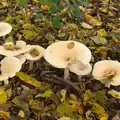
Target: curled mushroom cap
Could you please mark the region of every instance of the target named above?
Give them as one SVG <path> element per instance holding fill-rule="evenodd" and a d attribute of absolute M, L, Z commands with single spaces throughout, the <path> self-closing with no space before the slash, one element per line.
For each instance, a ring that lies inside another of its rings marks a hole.
<path fill-rule="evenodd" d="M 16 41 L 16 47 L 21 48 L 26 46 L 26 42 L 21 40 L 17 40 L 19 41 Z"/>
<path fill-rule="evenodd" d="M 81 61 L 84 65 L 88 64 L 91 59 L 91 53 L 89 49 L 83 44 L 75 41 L 60 41 L 58 42 L 51 44 L 53 45 L 48 46 L 48 47 L 45 51 L 44 57 L 48 63 L 49 63 L 53 66 L 59 68 L 66 68 L 70 62 L 71 63 L 77 61 Z"/>
<path fill-rule="evenodd" d="M 31 60 L 34 61 L 38 60 L 42 57 L 43 57 L 45 49 L 43 47 L 36 45 L 31 45 L 31 50 L 24 54 L 24 55 L 27 60 Z"/>
<path fill-rule="evenodd" d="M 20 54 L 22 55 L 15 56 L 21 61 L 22 64 L 25 63 L 26 59 L 24 55 Z"/>
<path fill-rule="evenodd" d="M 116 61 L 108 60 L 104 60 L 100 61 L 96 63 L 95 63 L 92 73 L 93 77 L 97 80 L 99 80 L 103 83 L 105 84 L 107 82 L 111 83 L 110 84 L 115 86 L 120 85 L 120 63 Z"/>
<path fill-rule="evenodd" d="M 12 29 L 11 25 L 7 23 L 3 22 L 0 22 L 0 36 L 5 36 L 5 35 L 10 33 Z"/>
<path fill-rule="evenodd" d="M 14 45 L 15 46 L 10 46 L 11 44 L 10 45 L 8 41 L 7 46 L 6 43 L 2 46 L 0 46 L 0 54 L 6 56 L 17 56 L 23 53 L 27 52 L 31 49 L 31 45 L 27 45 L 23 47 L 19 47 Z M 9 44 L 9 45 L 8 46 L 8 44 Z"/>
<path fill-rule="evenodd" d="M 1 73 L 3 74 L 7 74 L 8 77 L 12 77 L 15 76 L 16 72 L 19 72 L 22 66 L 22 64 L 20 60 L 18 58 L 14 57 L 5 57 L 1 62 Z"/>
<path fill-rule="evenodd" d="M 74 63 L 70 65 L 69 66 L 69 70 L 74 73 L 78 75 L 87 75 L 92 71 L 92 67 L 90 63 L 89 65 L 89 63 L 85 65 L 81 62 L 79 61 Z"/>

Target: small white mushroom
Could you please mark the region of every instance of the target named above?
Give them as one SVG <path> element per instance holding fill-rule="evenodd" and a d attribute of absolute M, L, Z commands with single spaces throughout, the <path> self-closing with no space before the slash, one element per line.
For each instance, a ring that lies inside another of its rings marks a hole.
<path fill-rule="evenodd" d="M 26 59 L 24 55 L 22 54 L 17 56 L 16 56 L 21 62 L 22 64 L 25 63 Z"/>
<path fill-rule="evenodd" d="M 12 29 L 12 26 L 9 24 L 4 22 L 0 22 L 0 36 L 4 36 L 10 33 Z"/>
<path fill-rule="evenodd" d="M 5 57 L 1 62 L 1 73 L 3 74 L 7 74 L 8 77 L 14 77 L 17 71 L 18 72 L 19 72 L 22 66 L 22 64 L 20 60 L 18 58 L 14 57 Z"/>
<path fill-rule="evenodd" d="M 8 45 L 6 45 L 6 43 L 2 46 L 0 46 L 0 55 L 9 56 L 17 56 L 23 53 L 27 52 L 31 49 L 31 45 L 27 45 L 21 48 L 14 46 L 13 47 L 13 48 Z"/>
<path fill-rule="evenodd" d="M 17 41 L 16 42 L 16 47 L 21 48 L 26 46 L 26 42 L 21 40 Z"/>
<path fill-rule="evenodd" d="M 73 72 L 78 75 L 84 75 L 90 72 L 91 71 L 91 67 L 89 63 L 91 59 L 91 52 L 84 44 L 74 41 L 60 41 L 58 42 L 51 44 L 53 45 L 48 46 L 48 47 L 45 51 L 44 57 L 48 63 L 57 68 L 64 68 L 64 78 L 67 79 L 69 74 L 68 70 L 71 70 L 69 71 Z M 83 65 L 87 67 L 88 68 L 84 68 L 82 72 L 82 69 L 80 72 L 80 68 L 81 69 Z M 82 63 L 80 67 L 80 62 Z"/>
<path fill-rule="evenodd" d="M 92 74 L 95 79 L 98 80 L 99 80 L 104 84 L 108 86 L 113 85 L 113 86 L 117 86 L 120 85 L 120 63 L 117 61 L 107 60 L 103 60 L 101 61 L 100 61 L 96 63 L 95 63 Z"/>
<path fill-rule="evenodd" d="M 31 45 L 31 50 L 24 54 L 24 55 L 27 60 L 36 61 L 40 59 L 42 58 L 40 57 L 43 57 L 45 49 L 42 47 L 38 45 Z"/>

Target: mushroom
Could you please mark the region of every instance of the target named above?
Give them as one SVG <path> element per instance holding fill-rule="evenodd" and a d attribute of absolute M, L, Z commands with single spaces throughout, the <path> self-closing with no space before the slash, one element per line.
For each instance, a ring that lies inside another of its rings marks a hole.
<path fill-rule="evenodd" d="M 31 48 L 28 52 L 24 53 L 25 58 L 28 60 L 29 60 L 29 69 L 30 71 L 33 67 L 34 61 L 36 61 L 42 58 L 44 54 L 45 49 L 42 47 L 38 45 L 31 45 Z"/>
<path fill-rule="evenodd" d="M 20 47 L 22 45 L 19 45 L 19 47 L 17 46 L 11 43 L 12 42 L 8 42 L 6 43 L 2 46 L 0 46 L 0 54 L 6 56 L 17 56 L 23 53 L 27 52 L 31 49 L 31 45 L 25 45 L 22 47 Z M 18 42 L 16 42 L 17 44 L 18 45 Z M 22 44 L 23 44 L 23 43 L 22 42 Z"/>
<path fill-rule="evenodd" d="M 8 77 L 14 77 L 17 71 L 18 73 L 22 67 L 22 63 L 21 62 L 18 58 L 14 57 L 5 57 L 1 62 L 1 73 L 3 74 L 7 74 Z"/>
<path fill-rule="evenodd" d="M 92 73 L 93 77 L 97 80 L 99 80 L 104 84 L 105 84 L 106 87 L 110 87 L 110 85 L 116 86 L 120 85 L 120 63 L 118 61 L 108 60 L 104 60 L 100 61 L 96 63 L 95 63 Z"/>
<path fill-rule="evenodd" d="M 0 22 L 0 36 L 5 36 L 5 35 L 10 33 L 12 29 L 12 26 L 9 24 L 4 22 Z"/>
<path fill-rule="evenodd" d="M 40 59 L 42 57 L 43 57 L 45 49 L 42 47 L 38 45 L 31 45 L 31 49 L 27 52 L 24 54 L 24 55 L 27 60 L 36 61 Z"/>
<path fill-rule="evenodd" d="M 53 45 L 48 46 L 48 47 L 45 51 L 44 57 L 46 61 L 52 65 L 53 66 L 57 68 L 64 68 L 65 74 L 64 72 L 64 76 L 65 80 L 67 78 L 69 74 L 68 75 L 69 70 L 72 72 L 76 73 L 78 75 L 84 75 L 90 72 L 88 71 L 91 71 L 91 67 L 89 63 L 91 59 L 91 53 L 89 49 L 83 44 L 75 41 L 60 41 L 58 42 L 51 44 Z M 83 66 L 87 68 L 84 68 L 83 71 L 81 70 Z M 78 66 L 79 64 L 79 68 Z"/>

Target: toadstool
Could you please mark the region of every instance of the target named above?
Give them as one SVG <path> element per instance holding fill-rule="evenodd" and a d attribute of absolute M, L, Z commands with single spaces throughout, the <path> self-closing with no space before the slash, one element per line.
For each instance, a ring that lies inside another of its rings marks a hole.
<path fill-rule="evenodd" d="M 95 64 L 93 68 L 92 74 L 93 76 L 96 80 L 100 80 L 103 84 L 105 84 L 106 87 L 110 87 L 110 85 L 116 86 L 120 85 L 120 63 L 118 61 L 108 60 L 103 60 L 101 61 L 100 61 L 96 63 Z"/>
<path fill-rule="evenodd" d="M 9 24 L 4 22 L 0 22 L 0 36 L 4 36 L 10 33 L 12 29 L 12 26 Z"/>
<path fill-rule="evenodd" d="M 15 45 L 12 45 L 11 42 L 7 42 L 2 46 L 0 46 L 0 54 L 6 56 L 17 56 L 23 53 L 27 52 L 31 49 L 31 45 L 26 45 L 22 47 L 19 46 L 19 47 Z"/>
<path fill-rule="evenodd" d="M 17 71 L 18 73 L 22 67 L 22 63 L 21 62 L 18 58 L 14 57 L 5 57 L 1 62 L 1 73 L 3 74 L 7 74 L 8 77 L 14 77 Z"/>
<path fill-rule="evenodd" d="M 42 57 L 43 57 L 45 49 L 42 47 L 38 45 L 31 45 L 31 49 L 27 52 L 24 54 L 25 58 L 28 60 L 34 61 L 38 60 Z"/>
<path fill-rule="evenodd" d="M 84 44 L 74 41 L 60 41 L 58 42 L 51 44 L 53 45 L 48 46 L 48 47 L 45 51 L 44 57 L 47 62 L 53 66 L 57 68 L 64 68 L 65 74 L 64 73 L 64 78 L 67 78 L 69 70 L 72 72 L 76 73 L 78 75 L 84 75 L 82 74 L 86 71 L 83 72 L 78 69 L 80 68 L 81 70 L 82 65 L 86 66 L 87 66 L 87 69 L 88 67 L 90 72 L 91 68 L 89 64 L 89 63 L 91 59 L 91 52 Z M 77 64 L 78 65 L 80 65 L 79 68 L 78 68 Z M 82 64 L 81 66 L 80 63 Z"/>
<path fill-rule="evenodd" d="M 31 48 L 28 52 L 24 53 L 24 57 L 28 60 L 29 60 L 29 69 L 30 71 L 33 67 L 34 61 L 36 61 L 42 58 L 44 54 L 45 49 L 42 47 L 38 45 L 31 45 Z"/>

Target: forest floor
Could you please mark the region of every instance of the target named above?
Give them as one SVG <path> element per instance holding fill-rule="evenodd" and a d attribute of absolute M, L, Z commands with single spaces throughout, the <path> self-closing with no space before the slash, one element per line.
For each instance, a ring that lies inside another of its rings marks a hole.
<path fill-rule="evenodd" d="M 1 82 L 0 93 L 0 120 L 120 120 L 120 92 L 119 94 L 120 89 L 119 86 L 111 86 L 110 88 L 106 88 L 101 82 L 94 79 L 91 74 L 86 76 L 81 77 L 81 81 L 74 73 L 70 73 L 70 81 L 67 82 L 63 80 L 64 70 L 55 68 L 49 64 L 42 57 L 42 59 L 34 62 L 32 66 L 30 66 L 30 61 L 25 62 L 20 72 L 14 77 L 9 80 L 9 84 L 5 86 Z M 76 7 L 72 4 L 73 0 L 70 2 L 62 0 L 41 0 L 41 2 L 38 0 L 29 0 L 29 2 L 26 0 L 0 0 L 0 21 L 5 21 L 13 26 L 12 32 L 4 37 L 0 37 L 0 45 L 4 44 L 4 42 L 8 41 L 12 41 L 23 40 L 29 44 L 39 45 L 46 48 L 53 43 L 57 41 L 65 40 L 74 40 L 80 42 L 84 44 L 91 50 L 92 54 L 91 64 L 94 65 L 97 61 L 106 59 L 110 59 L 120 61 L 120 0 L 91 0 L 87 3 L 81 4 Z M 118 93 L 116 98 L 116 94 L 110 91 L 114 90 Z M 0 55 L 0 59 L 4 58 Z"/>

